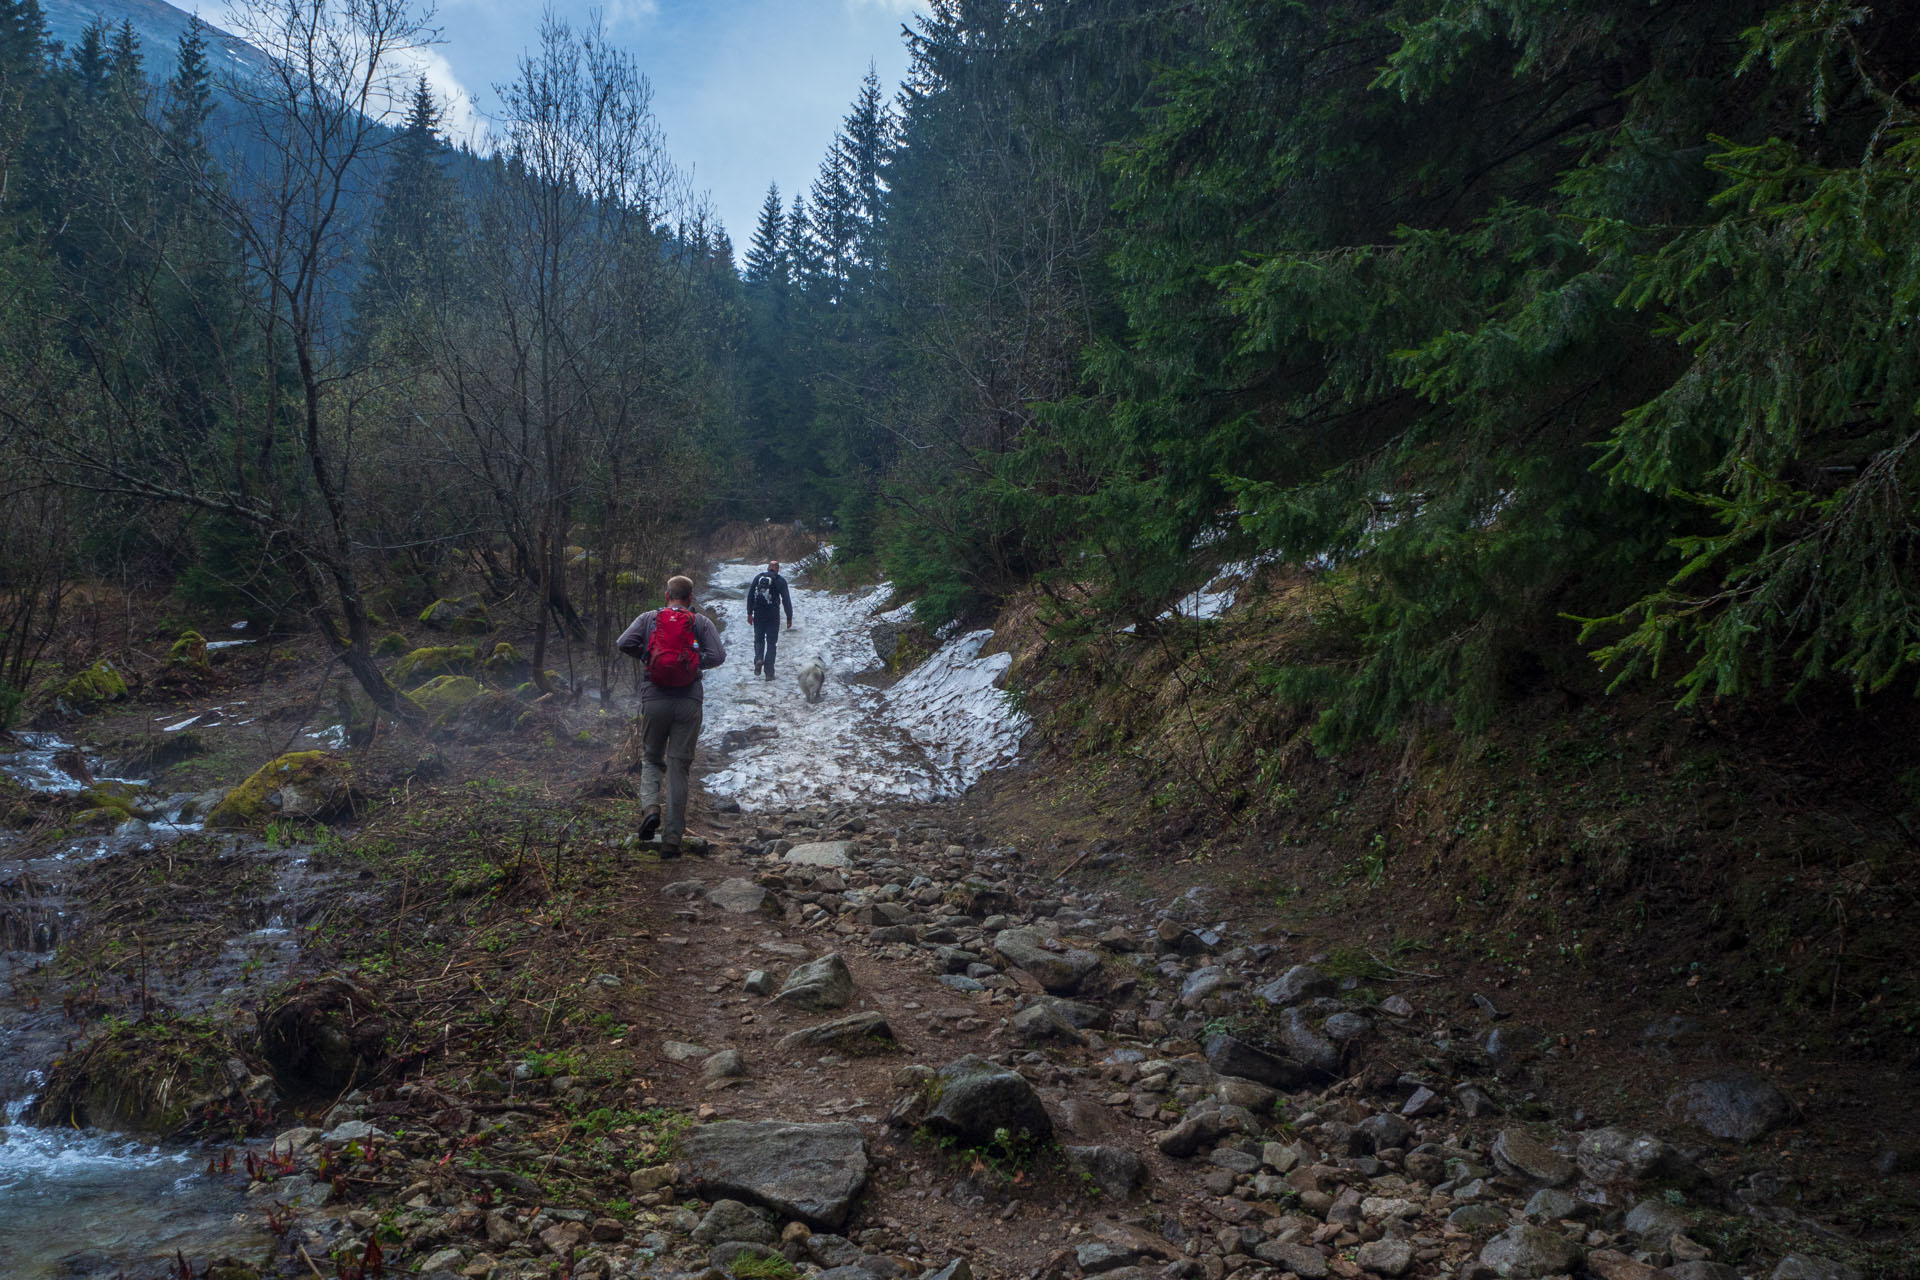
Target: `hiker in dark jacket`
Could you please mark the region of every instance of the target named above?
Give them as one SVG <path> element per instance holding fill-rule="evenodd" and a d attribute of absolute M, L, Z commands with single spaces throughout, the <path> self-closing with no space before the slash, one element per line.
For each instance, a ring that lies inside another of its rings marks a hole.
<path fill-rule="evenodd" d="M 665 608 L 640 614 L 621 635 L 615 647 L 643 663 L 641 684 L 643 755 L 640 795 L 643 815 L 638 834 L 643 841 L 660 832 L 660 858 L 680 857 L 684 834 L 690 770 L 703 717 L 703 671 L 723 664 L 726 652 L 712 621 L 692 610 L 693 582 L 685 576 L 675 576 L 667 583 Z M 686 618 L 673 615 L 663 627 L 661 618 L 676 613 L 691 615 L 691 642 L 697 651 L 697 666 L 688 665 L 691 672 L 674 672 L 676 661 L 689 655 L 665 651 L 667 643 L 683 643 L 689 629 Z M 655 684 L 655 676 L 670 680 L 690 673 L 689 683 Z M 666 786 L 664 815 L 660 804 L 663 774 Z M 652 645 L 658 631 L 663 645 Z"/>
<path fill-rule="evenodd" d="M 793 627 L 793 612 L 788 582 L 780 573 L 780 561 L 771 561 L 765 572 L 756 576 L 749 588 L 747 598 L 747 618 L 754 631 L 754 673 L 771 682 L 780 630 L 780 606 L 784 605 L 787 629 Z"/>

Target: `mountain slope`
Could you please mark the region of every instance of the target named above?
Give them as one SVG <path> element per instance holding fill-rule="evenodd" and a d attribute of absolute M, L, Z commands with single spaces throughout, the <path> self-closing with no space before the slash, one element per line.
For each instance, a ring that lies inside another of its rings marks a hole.
<path fill-rule="evenodd" d="M 78 45 L 86 28 L 97 19 L 113 30 L 128 22 L 139 39 L 148 76 L 161 81 L 172 75 L 178 43 L 189 28 L 191 13 L 159 0 L 42 0 L 49 35 L 70 50 Z M 267 68 L 267 59 L 260 51 L 243 40 L 207 22 L 203 16 L 208 46 L 209 62 L 216 74 L 255 74 Z"/>

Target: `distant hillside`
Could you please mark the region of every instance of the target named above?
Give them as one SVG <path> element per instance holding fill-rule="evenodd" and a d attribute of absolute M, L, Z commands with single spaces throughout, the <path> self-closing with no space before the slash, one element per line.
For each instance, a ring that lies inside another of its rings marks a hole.
<path fill-rule="evenodd" d="M 41 0 L 50 36 L 70 50 L 77 46 L 86 28 L 97 19 L 116 30 L 123 22 L 130 23 L 138 38 L 149 78 L 162 81 L 172 75 L 178 43 L 188 29 L 191 13 L 159 0 Z M 259 72 L 268 66 L 266 57 L 251 45 L 203 19 L 207 32 L 209 62 L 217 75 L 223 72 Z"/>

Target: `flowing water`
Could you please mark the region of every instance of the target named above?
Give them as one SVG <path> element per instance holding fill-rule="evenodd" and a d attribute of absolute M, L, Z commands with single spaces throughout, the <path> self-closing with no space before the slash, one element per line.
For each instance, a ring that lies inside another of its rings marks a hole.
<path fill-rule="evenodd" d="M 47 1063 L 70 1043 L 75 1029 L 62 1010 L 11 997 L 18 980 L 51 959 L 73 924 L 63 882 L 84 864 L 119 854 L 150 854 L 202 826 L 181 817 L 182 796 L 153 804 L 150 819 L 130 821 L 111 833 L 48 843 L 10 839 L 0 845 L 0 1099 L 7 1100 L 0 1135 L 0 1278 L 26 1280 L 162 1276 L 177 1250 L 202 1262 L 207 1255 L 254 1251 L 266 1237 L 239 1222 L 245 1180 L 232 1175 L 204 1176 L 207 1151 L 184 1144 L 152 1144 L 97 1131 L 40 1127 L 24 1120 Z M 153 997 L 182 1013 L 204 1012 L 241 986 L 265 982 L 286 971 L 298 952 L 292 923 L 310 879 L 300 849 L 270 850 L 252 838 L 230 837 L 233 853 L 274 860 L 277 885 L 272 897 L 253 905 L 256 927 L 231 939 L 217 960 L 183 979 L 154 981 Z M 0 772 L 38 792 L 78 793 L 97 781 L 143 787 L 138 779 L 104 777 L 105 765 L 50 734 L 22 734 L 11 752 L 0 747 Z"/>

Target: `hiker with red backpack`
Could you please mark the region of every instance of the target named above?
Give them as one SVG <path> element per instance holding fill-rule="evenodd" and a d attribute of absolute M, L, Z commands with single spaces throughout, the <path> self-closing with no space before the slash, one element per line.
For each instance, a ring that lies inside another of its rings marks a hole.
<path fill-rule="evenodd" d="M 667 582 L 665 607 L 639 615 L 621 635 L 615 647 L 644 664 L 641 690 L 643 747 L 640 840 L 660 834 L 659 856 L 664 859 L 680 857 L 684 834 L 690 769 L 703 716 L 702 670 L 722 665 L 727 655 L 712 621 L 692 610 L 693 582 L 685 576 L 674 576 Z M 664 775 L 666 792 L 664 814 L 660 800 Z"/>

